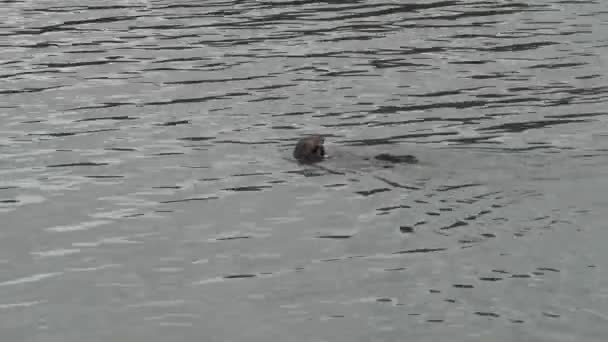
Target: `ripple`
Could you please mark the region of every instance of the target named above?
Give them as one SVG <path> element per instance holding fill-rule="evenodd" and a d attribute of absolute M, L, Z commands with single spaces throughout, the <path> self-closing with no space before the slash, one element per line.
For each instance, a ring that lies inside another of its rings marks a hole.
<path fill-rule="evenodd" d="M 47 167 L 52 168 L 73 167 L 86 166 L 102 166 L 109 165 L 109 163 L 88 162 L 87 162 L 81 162 L 77 163 L 57 164 L 52 165 L 48 165 Z"/>
<path fill-rule="evenodd" d="M 207 197 L 199 197 L 189 198 L 174 200 L 161 201 L 160 203 L 164 204 L 173 203 L 187 202 L 196 201 L 205 201 L 212 200 L 220 198 L 216 196 L 209 196 Z"/>
<path fill-rule="evenodd" d="M 62 274 L 62 272 L 53 272 L 51 273 L 42 273 L 16 279 L 2 282 L 0 282 L 0 286 L 4 286 L 21 285 L 29 283 L 33 283 L 41 281 L 50 278 L 55 277 Z"/>
<path fill-rule="evenodd" d="M 405 254 L 424 253 L 432 253 L 447 250 L 444 248 L 417 248 L 419 249 L 405 250 L 404 250 L 392 253 L 395 254 Z"/>
<path fill-rule="evenodd" d="M 86 230 L 111 223 L 111 221 L 103 220 L 95 220 L 91 221 L 83 222 L 82 223 L 71 225 L 55 226 L 44 229 L 49 232 L 61 233 L 77 231 Z"/>
<path fill-rule="evenodd" d="M 45 251 L 37 252 L 32 252 L 33 255 L 43 258 L 50 257 L 65 256 L 75 254 L 80 252 L 80 249 L 56 249 L 54 250 Z"/>
<path fill-rule="evenodd" d="M 0 309 L 8 309 L 25 308 L 35 306 L 44 303 L 43 301 L 30 301 L 26 302 L 22 302 L 6 304 L 0 304 Z"/>

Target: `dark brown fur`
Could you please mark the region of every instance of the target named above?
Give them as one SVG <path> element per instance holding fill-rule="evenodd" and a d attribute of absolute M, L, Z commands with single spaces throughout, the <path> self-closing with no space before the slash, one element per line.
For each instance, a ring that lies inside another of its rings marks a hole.
<path fill-rule="evenodd" d="M 323 137 L 319 135 L 313 135 L 308 137 L 300 139 L 296 145 L 293 153 L 293 157 L 302 163 L 315 163 L 320 161 L 324 159 L 325 154 L 325 150 L 323 145 L 324 141 Z"/>

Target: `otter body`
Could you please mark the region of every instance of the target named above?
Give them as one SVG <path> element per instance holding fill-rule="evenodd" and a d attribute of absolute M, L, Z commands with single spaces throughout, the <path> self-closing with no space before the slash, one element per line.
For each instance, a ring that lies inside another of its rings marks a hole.
<path fill-rule="evenodd" d="M 293 152 L 293 157 L 301 163 L 306 164 L 313 164 L 321 161 L 325 159 L 324 138 L 320 135 L 316 134 L 300 139 L 297 143 Z M 399 164 L 403 163 L 408 164 L 414 164 L 418 162 L 417 157 L 410 155 L 395 155 L 387 153 L 383 153 L 373 156 L 374 161 L 375 160 L 383 163 L 378 166 L 391 167 L 392 164 Z M 367 157 L 363 157 L 362 160 L 370 160 L 371 158 Z"/>

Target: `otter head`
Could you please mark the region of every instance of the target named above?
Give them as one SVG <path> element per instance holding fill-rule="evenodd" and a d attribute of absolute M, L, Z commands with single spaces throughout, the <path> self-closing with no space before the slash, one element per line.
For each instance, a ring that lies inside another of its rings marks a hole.
<path fill-rule="evenodd" d="M 314 163 L 323 160 L 325 154 L 324 145 L 323 147 L 324 139 L 321 135 L 313 135 L 308 137 L 300 139 L 296 145 L 294 150 L 293 155 L 295 159 L 302 163 Z"/>

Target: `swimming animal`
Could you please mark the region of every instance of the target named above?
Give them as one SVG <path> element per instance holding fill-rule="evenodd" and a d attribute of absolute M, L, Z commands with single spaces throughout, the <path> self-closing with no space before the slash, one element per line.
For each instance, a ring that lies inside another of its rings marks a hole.
<path fill-rule="evenodd" d="M 325 139 L 320 135 L 316 134 L 300 139 L 297 143 L 293 152 L 293 157 L 301 163 L 312 164 L 320 161 L 324 159 L 325 155 L 325 150 L 323 144 Z"/>
<path fill-rule="evenodd" d="M 324 145 L 324 137 L 318 134 L 314 134 L 300 139 L 295 146 L 293 153 L 293 157 L 301 163 L 306 164 L 313 164 L 324 160 L 326 156 Z M 398 163 L 414 164 L 418 162 L 417 158 L 412 155 L 395 155 L 388 153 L 381 153 L 374 156 L 373 159 L 382 163 L 378 166 L 390 167 L 390 164 L 400 164 Z M 370 157 L 363 157 L 364 160 L 370 160 Z"/>

